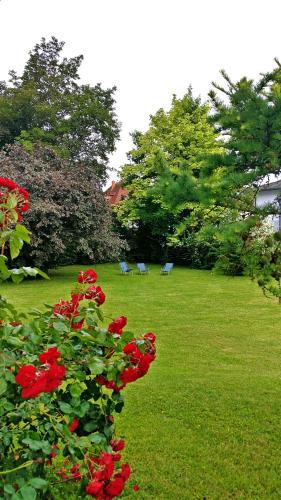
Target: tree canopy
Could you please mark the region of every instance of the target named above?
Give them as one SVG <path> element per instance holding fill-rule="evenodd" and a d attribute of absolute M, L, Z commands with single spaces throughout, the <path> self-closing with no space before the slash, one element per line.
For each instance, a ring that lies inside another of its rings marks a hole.
<path fill-rule="evenodd" d="M 121 173 L 122 182 L 129 190 L 129 196 L 117 209 L 119 220 L 125 225 L 131 228 L 145 240 L 147 246 L 151 240 L 156 246 L 155 252 L 165 253 L 168 240 L 174 233 L 175 229 L 182 219 L 192 212 L 195 206 L 195 194 L 204 156 L 211 152 L 219 152 L 220 146 L 217 135 L 213 127 L 209 122 L 209 107 L 193 96 L 191 89 L 181 98 L 173 97 L 170 110 L 166 111 L 161 109 L 153 116 L 151 116 L 149 129 L 144 133 L 137 132 L 133 133 L 134 149 L 128 154 L 130 162 L 123 166 Z M 180 179 L 180 189 L 177 182 L 173 182 L 174 179 Z"/>
<path fill-rule="evenodd" d="M 20 142 L 28 151 L 32 151 L 33 145 L 37 143 L 50 146 L 61 156 L 68 159 L 73 164 L 81 163 L 92 167 L 93 171 L 101 180 L 105 181 L 109 153 L 114 151 L 116 141 L 119 137 L 119 125 L 115 112 L 114 88 L 103 89 L 99 83 L 94 86 L 79 83 L 79 69 L 83 59 L 82 55 L 70 58 L 62 57 L 64 43 L 53 37 L 48 41 L 44 38 L 34 48 L 30 53 L 21 76 L 17 75 L 15 71 L 10 71 L 10 82 L 0 81 L 0 149 L 15 142 Z"/>

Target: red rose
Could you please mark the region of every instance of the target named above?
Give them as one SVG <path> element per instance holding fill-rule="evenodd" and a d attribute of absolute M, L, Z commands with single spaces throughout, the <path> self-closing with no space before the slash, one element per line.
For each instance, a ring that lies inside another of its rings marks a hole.
<path fill-rule="evenodd" d="M 128 355 L 133 353 L 136 348 L 136 345 L 132 343 L 128 343 L 130 344 L 125 345 L 123 349 L 123 352 Z"/>
<path fill-rule="evenodd" d="M 30 208 L 29 203 L 25 202 L 27 203 L 25 203 L 20 207 L 20 211 L 23 213 L 27 212 L 29 209 Z"/>
<path fill-rule="evenodd" d="M 85 299 L 91 300 L 95 298 L 97 294 L 97 289 L 94 285 L 90 285 L 87 289 L 85 293 Z"/>
<path fill-rule="evenodd" d="M 129 368 L 125 368 L 123 372 L 119 375 L 120 380 L 125 384 L 136 381 L 139 377 L 140 379 L 140 373 L 138 369 L 139 368 L 133 367 L 127 367 Z"/>
<path fill-rule="evenodd" d="M 54 364 L 50 366 L 49 370 L 45 371 L 46 381 L 46 385 L 44 391 L 45 392 L 50 392 L 57 388 L 61 383 L 63 378 L 64 378 L 66 371 L 65 367 L 61 365 L 56 365 Z"/>
<path fill-rule="evenodd" d="M 83 300 L 84 298 L 84 294 L 82 293 L 72 293 L 71 296 L 71 301 L 75 307 L 77 307 L 79 302 Z"/>
<path fill-rule="evenodd" d="M 13 190 L 17 188 L 18 188 L 17 184 L 11 180 L 9 179 L 4 178 L 0 178 L 0 186 L 5 188 L 9 191 Z"/>
<path fill-rule="evenodd" d="M 71 318 L 74 314 L 75 312 L 77 315 L 77 304 L 72 301 L 64 301 L 62 298 L 57 305 L 56 303 L 53 309 L 53 313 L 56 317 L 56 315 L 64 316 L 68 318 Z"/>
<path fill-rule="evenodd" d="M 79 424 L 79 419 L 76 418 L 75 417 L 69 426 L 69 431 L 72 433 L 76 430 Z"/>
<path fill-rule="evenodd" d="M 139 491 L 139 489 L 140 489 L 138 485 L 134 485 L 133 488 L 134 491 Z"/>
<path fill-rule="evenodd" d="M 105 301 L 105 295 L 100 286 L 98 286 L 97 288 L 96 286 L 97 296 L 95 299 L 96 302 L 98 306 L 102 305 Z"/>
<path fill-rule="evenodd" d="M 109 483 L 106 487 L 105 490 L 107 494 L 113 497 L 115 496 L 119 496 L 123 490 L 124 488 L 124 480 L 121 478 L 118 477 L 109 482 L 111 483 Z"/>
<path fill-rule="evenodd" d="M 98 498 L 97 495 L 98 495 L 102 492 L 103 486 L 103 482 L 97 481 L 92 481 L 86 486 L 85 490 L 87 494 L 91 496 L 96 496 L 94 497 Z"/>
<path fill-rule="evenodd" d="M 150 332 L 148 334 L 147 332 L 144 336 L 144 339 L 147 340 L 148 340 L 153 344 L 155 342 L 156 338 L 154 334 Z"/>
<path fill-rule="evenodd" d="M 112 440 L 111 442 L 111 446 L 113 450 L 115 452 L 123 450 L 125 446 L 125 440 L 121 439 L 117 440 Z"/>
<path fill-rule="evenodd" d="M 79 272 L 78 277 L 77 279 L 79 283 L 95 283 L 97 279 L 97 273 L 92 269 L 88 269 L 85 273 L 82 271 Z"/>
<path fill-rule="evenodd" d="M 131 469 L 129 465 L 130 464 L 124 463 L 126 464 L 122 464 L 121 469 L 121 474 L 125 482 L 126 481 L 129 479 L 129 478 L 131 474 Z"/>
<path fill-rule="evenodd" d="M 121 335 L 122 333 L 123 328 L 126 326 L 127 322 L 127 318 L 123 316 L 120 316 L 120 317 L 111 322 L 108 327 L 108 331 L 111 333 L 115 333 Z"/>
<path fill-rule="evenodd" d="M 40 393 L 45 391 L 46 385 L 46 377 L 45 372 L 41 372 L 34 382 L 32 383 L 27 387 L 23 388 L 22 392 L 21 393 L 21 397 L 25 399 L 30 398 L 36 398 Z"/>
<path fill-rule="evenodd" d="M 18 187 L 17 188 L 18 193 L 22 195 L 25 201 L 27 201 L 29 199 L 29 195 L 28 191 L 21 187 L 16 186 Z"/>
<path fill-rule="evenodd" d="M 23 387 L 28 387 L 33 381 L 35 377 L 36 373 L 36 369 L 37 368 L 32 365 L 26 365 L 22 367 L 21 367 L 18 373 L 15 378 L 17 384 L 21 385 Z"/>
<path fill-rule="evenodd" d="M 48 351 L 43 353 L 38 356 L 39 361 L 43 364 L 52 364 L 56 363 L 57 359 L 60 358 L 61 354 L 58 350 L 57 352 L 57 347 L 52 347 L 48 349 Z"/>

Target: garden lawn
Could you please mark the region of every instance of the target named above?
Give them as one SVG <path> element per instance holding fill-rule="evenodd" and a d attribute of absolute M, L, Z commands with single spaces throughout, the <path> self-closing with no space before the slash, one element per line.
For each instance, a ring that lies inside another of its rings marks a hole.
<path fill-rule="evenodd" d="M 258 287 L 246 278 L 231 278 L 215 275 L 208 271 L 199 271 L 176 267 L 170 276 L 159 276 L 160 266 L 152 266 L 148 276 L 120 276 L 117 264 L 97 265 L 99 281 L 108 298 L 103 308 L 106 315 L 115 317 L 122 315 L 128 316 L 128 328 L 138 335 L 150 331 L 157 335 L 157 358 L 146 377 L 128 386 L 124 391 L 126 401 L 124 411 L 117 420 L 118 431 L 126 437 L 127 443 L 125 457 L 133 468 L 133 473 L 123 497 L 130 499 L 200 499 L 251 498 L 264 499 L 281 497 L 281 335 L 280 326 L 281 308 L 275 301 L 264 298 Z M 73 266 L 60 269 L 51 273 L 52 281 L 25 282 L 18 286 L 10 284 L 2 285 L 2 293 L 23 309 L 33 306 L 40 307 L 43 302 L 52 303 L 69 294 L 69 286 L 75 280 L 77 272 L 86 266 Z M 137 483 L 141 488 L 136 494 L 131 487 Z"/>

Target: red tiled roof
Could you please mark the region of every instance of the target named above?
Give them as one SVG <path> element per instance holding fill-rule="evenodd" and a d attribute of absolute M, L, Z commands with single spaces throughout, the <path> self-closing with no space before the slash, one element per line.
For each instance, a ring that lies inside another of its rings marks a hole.
<path fill-rule="evenodd" d="M 112 181 L 112 185 L 105 191 L 105 196 L 107 201 L 111 206 L 116 205 L 122 201 L 122 200 L 128 196 L 128 191 L 127 189 L 122 187 L 120 182 Z"/>

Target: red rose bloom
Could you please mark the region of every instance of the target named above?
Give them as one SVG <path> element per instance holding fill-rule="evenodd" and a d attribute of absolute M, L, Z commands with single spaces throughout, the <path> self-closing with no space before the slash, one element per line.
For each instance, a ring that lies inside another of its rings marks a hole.
<path fill-rule="evenodd" d="M 69 431 L 72 433 L 76 430 L 79 424 L 79 419 L 76 418 L 75 417 L 69 426 Z"/>
<path fill-rule="evenodd" d="M 37 397 L 40 393 L 45 391 L 46 383 L 46 379 L 45 372 L 43 372 L 36 377 L 38 378 L 27 387 L 23 388 L 22 392 L 21 393 L 21 397 L 25 399 L 29 398 L 33 398 Z"/>
<path fill-rule="evenodd" d="M 105 301 L 105 295 L 100 286 L 98 286 L 97 288 L 96 286 L 97 296 L 95 299 L 96 302 L 98 306 L 102 305 Z"/>
<path fill-rule="evenodd" d="M 115 452 L 123 450 L 125 446 L 125 440 L 121 439 L 117 440 L 112 440 L 111 442 L 111 446 L 113 450 Z"/>
<path fill-rule="evenodd" d="M 137 346 L 133 343 L 128 343 L 130 344 L 125 345 L 123 349 L 123 352 L 128 355 L 133 353 L 135 351 L 136 347 Z"/>
<path fill-rule="evenodd" d="M 94 497 L 98 498 L 97 494 L 98 495 L 102 492 L 103 486 L 103 482 L 97 481 L 91 481 L 86 487 L 85 489 L 87 494 L 91 496 L 96 496 Z"/>
<path fill-rule="evenodd" d="M 111 333 L 115 333 L 121 335 L 124 327 L 126 326 L 127 322 L 127 318 L 123 316 L 121 316 L 112 322 L 111 322 L 108 327 L 108 331 Z"/>
<path fill-rule="evenodd" d="M 9 191 L 13 190 L 17 188 L 18 188 L 17 184 L 14 182 L 12 180 L 0 177 L 0 186 L 5 188 Z"/>
<path fill-rule="evenodd" d="M 71 301 L 74 306 L 78 306 L 78 303 L 84 299 L 84 294 L 82 293 L 72 293 L 71 296 Z"/>
<path fill-rule="evenodd" d="M 57 359 L 60 358 L 61 354 L 61 353 L 57 351 L 57 347 L 52 347 L 48 349 L 48 351 L 43 353 L 38 356 L 39 361 L 43 364 L 52 364 L 56 363 Z"/>
<path fill-rule="evenodd" d="M 123 479 L 119 477 L 118 477 L 109 482 L 105 489 L 106 493 L 112 497 L 120 495 L 124 488 L 124 484 L 125 484 Z"/>
<path fill-rule="evenodd" d="M 85 299 L 91 300 L 95 298 L 97 294 L 97 289 L 94 285 L 90 285 L 87 289 L 85 293 Z"/>
<path fill-rule="evenodd" d="M 77 279 L 79 283 L 95 283 L 97 279 L 97 273 L 92 269 L 88 269 L 85 273 L 82 271 L 79 272 L 78 277 Z"/>
<path fill-rule="evenodd" d="M 121 469 L 121 474 L 125 482 L 126 481 L 129 479 L 129 478 L 131 474 L 131 466 L 130 468 L 129 464 L 125 463 L 126 464 L 122 464 Z"/>
<path fill-rule="evenodd" d="M 63 378 L 64 378 L 66 370 L 64 366 L 60 365 L 56 365 L 54 364 L 49 367 L 51 368 L 45 372 L 46 376 L 46 383 L 45 387 L 44 392 L 50 392 L 57 388 L 61 383 Z"/>
<path fill-rule="evenodd" d="M 144 339 L 147 340 L 149 340 L 153 345 L 154 341 L 155 343 L 156 337 L 153 333 L 149 332 L 150 333 L 146 333 L 144 336 Z"/>
<path fill-rule="evenodd" d="M 22 367 L 21 367 L 18 373 L 15 378 L 17 384 L 21 385 L 23 387 L 28 387 L 33 381 L 35 377 L 36 372 L 36 368 L 32 365 L 26 365 Z"/>
<path fill-rule="evenodd" d="M 138 369 L 139 368 L 133 367 L 127 367 L 129 368 L 125 368 L 123 372 L 119 375 L 120 380 L 125 384 L 136 381 L 139 377 L 140 379 L 140 373 Z"/>
<path fill-rule="evenodd" d="M 25 201 L 27 201 L 29 199 L 29 195 L 28 191 L 21 187 L 17 186 L 17 189 L 18 193 L 22 195 Z"/>

